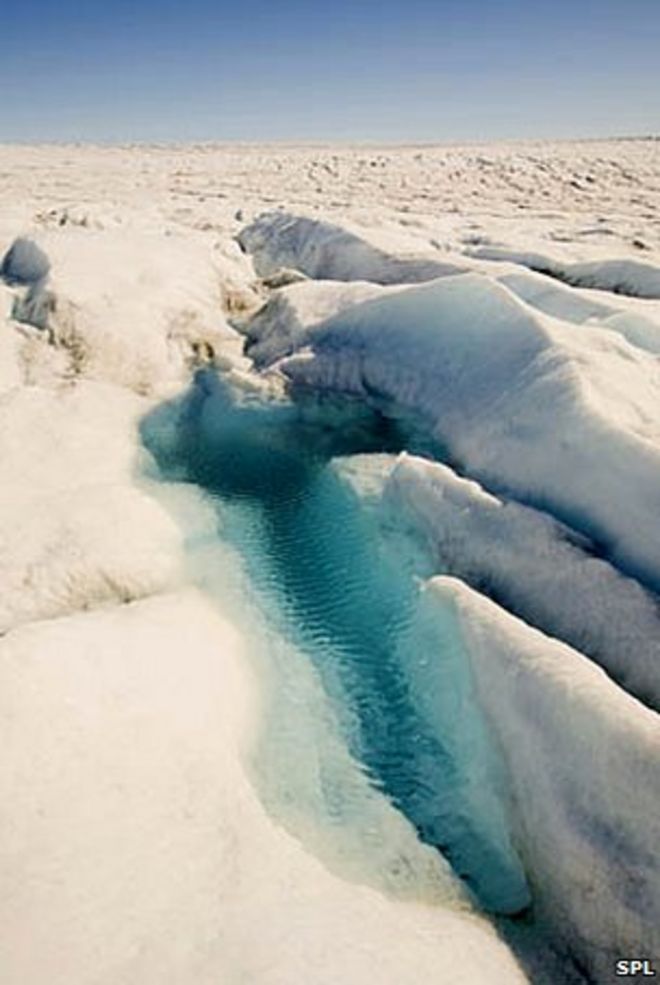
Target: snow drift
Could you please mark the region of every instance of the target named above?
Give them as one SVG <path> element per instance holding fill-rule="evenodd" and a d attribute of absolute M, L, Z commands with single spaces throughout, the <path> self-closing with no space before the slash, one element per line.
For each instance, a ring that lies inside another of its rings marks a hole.
<path fill-rule="evenodd" d="M 615 961 L 623 954 L 658 954 L 660 946 L 660 899 L 656 891 L 660 872 L 657 848 L 660 838 L 657 804 L 660 793 L 660 725 L 657 716 L 620 690 L 595 666 L 572 649 L 540 634 L 453 578 L 432 578 L 426 589 L 427 620 L 435 609 L 444 628 L 448 603 L 454 610 L 450 635 L 461 634 L 471 666 L 475 692 L 507 764 L 513 833 L 537 902 L 537 918 L 549 923 L 597 982 L 615 982 Z M 417 670 L 428 706 L 434 701 L 428 665 Z M 439 665 L 445 659 L 441 648 L 436 658 Z M 436 694 L 438 705 L 445 699 Z"/>
<path fill-rule="evenodd" d="M 617 332 L 632 344 L 656 355 L 660 355 L 660 317 L 651 317 L 653 313 L 627 307 L 605 303 L 595 291 L 577 290 L 554 281 L 543 275 L 525 272 L 505 274 L 497 279 L 524 301 L 543 312 L 578 325 L 591 325 Z"/>
<path fill-rule="evenodd" d="M 238 240 L 242 248 L 251 255 L 259 276 L 270 276 L 282 268 L 293 268 L 313 278 L 343 281 L 363 280 L 380 284 L 417 283 L 460 272 L 466 268 L 461 265 L 443 262 L 422 256 L 404 256 L 386 252 L 342 227 L 326 222 L 277 211 L 265 213 L 240 232 Z"/>
<path fill-rule="evenodd" d="M 660 268 L 652 264 L 631 259 L 605 259 L 587 262 L 566 263 L 539 253 L 487 246 L 470 249 L 467 254 L 480 259 L 510 261 L 525 266 L 540 273 L 544 273 L 577 287 L 599 289 L 630 296 L 649 299 L 660 299 Z"/>
<path fill-rule="evenodd" d="M 441 279 L 356 306 L 305 332 L 295 352 L 275 365 L 293 383 L 350 393 L 368 400 L 385 401 L 415 413 L 447 448 L 449 456 L 490 487 L 552 512 L 602 545 L 615 562 L 656 588 L 660 587 L 660 531 L 655 521 L 660 504 L 660 370 L 655 359 L 609 332 L 584 327 L 576 334 L 574 327 L 528 307 L 503 286 L 482 275 L 471 274 Z"/>
<path fill-rule="evenodd" d="M 317 324 L 355 305 L 381 295 L 390 289 L 371 283 L 356 281 L 347 283 L 330 281 L 308 281 L 291 285 L 274 292 L 263 306 L 241 329 L 247 340 L 246 353 L 257 367 L 263 367 L 293 352 L 305 339 L 306 332 L 312 325 Z"/>
<path fill-rule="evenodd" d="M 147 403 L 128 391 L 105 384 L 81 383 L 58 392 L 39 387 L 15 387 L 0 395 L 0 455 L 6 475 L 0 491 L 0 633 L 24 623 L 113 602 L 120 603 L 168 589 L 182 579 L 180 531 L 165 510 L 136 485 L 135 474 L 140 457 L 135 442 L 137 423 Z"/>
<path fill-rule="evenodd" d="M 40 233 L 40 246 L 21 239 L 9 250 L 4 262 L 18 291 L 12 313 L 14 319 L 47 331 L 49 342 L 66 357 L 68 376 L 82 376 L 125 386 L 143 394 L 185 379 L 193 366 L 210 362 L 236 344 L 237 337 L 224 318 L 220 274 L 230 283 L 243 258 L 223 255 L 215 259 L 200 242 L 118 228 L 109 231 L 79 230 L 70 238 L 57 229 Z M 45 274 L 37 280 L 24 280 L 37 272 Z M 29 283 L 27 291 L 20 286 Z"/>
<path fill-rule="evenodd" d="M 623 576 L 607 562 L 592 555 L 590 545 L 551 517 L 512 501 L 504 501 L 482 489 L 477 483 L 460 477 L 447 466 L 404 454 L 396 461 L 385 483 L 384 494 L 389 504 L 424 534 L 440 568 L 487 594 L 532 625 L 567 642 L 596 661 L 633 694 L 660 710 L 660 611 L 656 597 L 644 591 L 638 583 Z"/>

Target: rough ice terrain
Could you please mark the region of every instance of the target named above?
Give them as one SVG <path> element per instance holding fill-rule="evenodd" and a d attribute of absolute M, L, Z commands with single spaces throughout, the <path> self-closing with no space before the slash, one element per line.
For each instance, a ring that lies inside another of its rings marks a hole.
<path fill-rule="evenodd" d="M 0 677 L 0 850 L 2 985 L 391 985 L 583 985 L 614 982 L 617 958 L 660 958 L 660 141 L 643 140 L 442 147 L 4 147 L 0 149 Z"/>

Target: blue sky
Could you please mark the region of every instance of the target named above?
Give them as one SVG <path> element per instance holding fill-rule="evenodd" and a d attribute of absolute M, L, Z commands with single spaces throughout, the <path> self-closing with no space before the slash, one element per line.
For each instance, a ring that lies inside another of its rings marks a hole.
<path fill-rule="evenodd" d="M 230 4 L 217 0 L 105 0 L 15 0 L 0 7 L 0 140 L 336 140 L 431 141 L 514 137 L 640 134 L 660 131 L 660 0 L 379 0 L 335 0 L 326 4 L 313 0 L 236 0 Z"/>

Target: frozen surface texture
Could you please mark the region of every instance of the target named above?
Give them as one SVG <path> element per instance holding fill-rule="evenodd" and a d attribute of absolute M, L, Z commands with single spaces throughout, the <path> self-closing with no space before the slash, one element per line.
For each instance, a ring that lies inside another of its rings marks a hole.
<path fill-rule="evenodd" d="M 629 296 L 651 299 L 660 299 L 660 267 L 652 264 L 630 259 L 616 260 L 609 259 L 591 262 L 567 263 L 536 253 L 519 252 L 496 247 L 483 247 L 472 251 L 471 255 L 484 259 L 499 260 L 507 260 L 555 278 L 577 287 L 594 288 Z"/>
<path fill-rule="evenodd" d="M 473 273 L 444 278 L 356 306 L 313 328 L 301 340 L 296 353 L 280 361 L 279 368 L 291 381 L 393 403 L 421 417 L 456 462 L 489 485 L 551 511 L 599 542 L 616 561 L 655 588 L 660 587 L 660 538 L 653 520 L 660 506 L 660 373 L 655 359 L 612 333 L 584 326 L 577 333 L 571 324 L 542 314 L 486 275 Z"/>
<path fill-rule="evenodd" d="M 265 277 L 283 268 L 292 268 L 312 278 L 342 281 L 365 280 L 380 284 L 418 283 L 461 271 L 459 266 L 430 258 L 398 255 L 385 251 L 347 229 L 321 221 L 280 212 L 272 212 L 261 216 L 250 226 L 240 233 L 238 240 L 243 249 L 253 257 L 257 272 Z"/>
<path fill-rule="evenodd" d="M 395 509 L 400 510 L 421 530 L 444 569 L 495 598 L 526 621 L 567 642 L 596 661 L 628 689 L 658 709 L 660 705 L 660 614 L 656 597 L 591 552 L 591 544 L 548 515 L 512 501 L 501 500 L 474 482 L 460 477 L 447 466 L 404 454 L 391 469 L 384 492 Z"/>
<path fill-rule="evenodd" d="M 626 950 L 656 954 L 660 945 L 660 901 L 657 894 L 659 821 L 655 806 L 660 795 L 660 732 L 656 715 L 625 694 L 577 652 L 537 632 L 452 578 L 435 578 L 428 583 L 426 606 L 437 607 L 444 620 L 448 599 L 460 625 L 477 692 L 508 764 L 511 789 L 511 810 L 520 850 L 534 887 L 540 917 L 555 923 L 567 944 L 581 956 L 596 981 L 611 981 L 617 957 Z"/>

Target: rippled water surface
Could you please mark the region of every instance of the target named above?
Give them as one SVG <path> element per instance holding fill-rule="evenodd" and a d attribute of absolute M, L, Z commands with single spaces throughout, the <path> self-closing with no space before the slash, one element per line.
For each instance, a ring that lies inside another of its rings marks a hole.
<path fill-rule="evenodd" d="M 387 548 L 377 525 L 354 490 L 332 466 L 333 459 L 354 453 L 396 451 L 411 440 L 397 423 L 350 405 L 267 402 L 238 399 L 215 377 L 202 375 L 184 404 L 155 412 L 144 424 L 143 437 L 164 472 L 198 484 L 213 496 L 223 520 L 222 531 L 241 553 L 257 593 L 282 632 L 312 660 L 337 711 L 351 752 L 363 764 L 371 779 L 414 824 L 423 840 L 441 849 L 487 908 L 512 912 L 526 898 L 516 860 L 511 861 L 490 836 L 490 820 L 461 801 L 465 766 L 449 751 L 417 709 L 411 689 L 408 661 L 422 643 L 413 634 L 419 594 L 410 559 Z"/>

